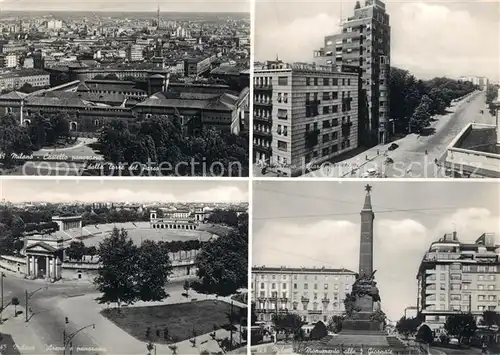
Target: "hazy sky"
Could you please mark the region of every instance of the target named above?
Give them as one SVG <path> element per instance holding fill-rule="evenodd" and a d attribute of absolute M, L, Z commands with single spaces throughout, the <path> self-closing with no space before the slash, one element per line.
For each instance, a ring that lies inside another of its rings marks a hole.
<path fill-rule="evenodd" d="M 376 276 L 382 299 L 382 307 L 392 321 L 403 317 L 405 306 L 416 306 L 417 286 L 416 274 L 423 256 L 431 242 L 455 230 L 461 242 L 473 242 L 483 233 L 496 233 L 497 239 L 500 234 L 500 204 L 499 195 L 500 183 L 474 182 L 453 182 L 449 180 L 445 182 L 373 182 L 372 201 L 375 214 L 374 229 L 374 266 L 377 271 Z M 316 266 L 343 267 L 358 272 L 360 229 L 360 211 L 364 202 L 364 182 L 267 182 L 254 183 L 253 212 L 253 248 L 252 265 L 308 267 Z"/>
<path fill-rule="evenodd" d="M 487 76 L 497 80 L 499 76 L 500 40 L 500 2 L 496 0 L 481 1 L 471 0 L 442 0 L 438 1 L 430 0 L 411 1 L 407 0 L 386 0 L 386 7 L 390 16 L 391 32 L 391 65 L 409 70 L 418 77 L 423 79 L 438 76 L 457 77 L 463 75 L 474 75 Z M 354 0 L 339 1 L 299 0 L 256 0 L 255 27 L 255 60 L 275 59 L 277 54 L 283 61 L 313 61 L 313 50 L 324 46 L 324 36 L 338 32 L 339 18 L 353 16 Z"/>
<path fill-rule="evenodd" d="M 250 12 L 250 5 L 249 0 L 219 0 L 215 1 L 197 0 L 143 0 L 139 1 L 135 0 L 87 0 L 83 1 L 67 0 L 0 0 L 4 10 L 16 10 L 25 11 L 29 10 L 36 11 L 137 11 L 156 11 L 159 4 L 163 12 L 167 11 L 186 12 Z"/>
<path fill-rule="evenodd" d="M 90 202 L 131 202 L 136 203 L 157 201 L 162 202 L 244 202 L 248 201 L 248 181 L 209 181 L 189 180 L 185 181 L 173 180 L 164 181 L 146 179 L 138 180 L 50 180 L 30 180 L 0 180 L 0 198 L 12 202 L 69 202 L 73 201 Z"/>

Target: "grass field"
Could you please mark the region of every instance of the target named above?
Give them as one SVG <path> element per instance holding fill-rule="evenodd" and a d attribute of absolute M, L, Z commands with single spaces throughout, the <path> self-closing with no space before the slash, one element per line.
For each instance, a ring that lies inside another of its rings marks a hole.
<path fill-rule="evenodd" d="M 219 301 L 216 304 L 213 300 L 160 306 L 122 308 L 119 313 L 114 309 L 109 309 L 102 311 L 102 315 L 106 317 L 129 334 L 139 340 L 144 342 L 151 341 L 166 344 L 170 342 L 177 342 L 188 339 L 193 337 L 193 327 L 198 335 L 209 333 L 214 330 L 214 326 L 218 329 L 229 323 L 227 317 L 231 307 L 229 304 Z M 150 337 L 147 339 L 146 333 L 149 326 L 151 330 Z M 168 329 L 168 341 L 164 336 L 165 329 Z M 158 337 L 157 332 L 158 329 L 160 333 Z"/>

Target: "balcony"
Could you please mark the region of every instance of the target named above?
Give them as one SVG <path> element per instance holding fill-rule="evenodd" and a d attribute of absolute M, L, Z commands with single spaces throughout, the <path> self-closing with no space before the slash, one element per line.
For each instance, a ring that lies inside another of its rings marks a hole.
<path fill-rule="evenodd" d="M 272 105 L 272 104 L 271 100 L 254 100 L 254 105 L 259 106 L 271 107 Z"/>
<path fill-rule="evenodd" d="M 322 314 L 322 311 L 320 310 L 308 310 L 308 314 L 314 315 L 318 315 Z"/>
<path fill-rule="evenodd" d="M 267 131 L 259 130 L 254 129 L 254 135 L 257 136 L 269 138 L 272 137 L 272 133 L 271 131 Z"/>
<path fill-rule="evenodd" d="M 309 302 L 309 298 L 303 297 L 301 299 L 302 304 L 303 303 L 308 303 Z"/>
<path fill-rule="evenodd" d="M 311 131 L 306 131 L 305 136 L 305 143 L 307 148 L 312 148 L 318 144 L 319 142 L 320 129 L 316 129 Z"/>
<path fill-rule="evenodd" d="M 255 122 L 262 122 L 271 123 L 272 121 L 272 116 L 267 116 L 265 117 L 260 115 L 256 115 L 254 114 L 253 118 Z"/>
<path fill-rule="evenodd" d="M 330 303 L 330 299 L 328 298 L 324 298 L 320 301 L 322 301 L 322 303 Z"/>
<path fill-rule="evenodd" d="M 254 84 L 254 90 L 257 91 L 272 91 L 273 87 L 272 84 Z"/>

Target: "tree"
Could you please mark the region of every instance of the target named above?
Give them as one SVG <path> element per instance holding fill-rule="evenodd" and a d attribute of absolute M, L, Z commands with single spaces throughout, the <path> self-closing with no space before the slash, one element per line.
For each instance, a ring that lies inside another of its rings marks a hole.
<path fill-rule="evenodd" d="M 13 154 L 21 154 L 28 155 L 32 153 L 33 149 L 29 136 L 27 128 L 20 125 L 19 120 L 11 114 L 6 116 L 0 117 L 0 153 L 0 162 L 6 167 L 11 167 L 15 165 L 16 160 L 13 156 Z"/>
<path fill-rule="evenodd" d="M 421 322 L 418 318 L 410 318 L 402 317 L 396 324 L 396 329 L 398 333 L 403 335 L 407 338 L 412 335 L 416 333 Z"/>
<path fill-rule="evenodd" d="M 276 330 L 279 331 L 283 331 L 285 334 L 286 341 L 290 335 L 294 335 L 296 337 L 301 337 L 301 328 L 304 323 L 302 321 L 299 315 L 292 313 L 287 313 L 283 314 L 273 314 L 272 321 Z"/>
<path fill-rule="evenodd" d="M 470 313 L 465 314 L 454 314 L 447 317 L 444 327 L 448 334 L 455 337 L 459 340 L 459 343 L 462 343 L 463 338 L 465 338 L 473 336 L 477 328 L 476 322 L 474 316 Z"/>
<path fill-rule="evenodd" d="M 201 282 L 199 286 L 201 291 L 223 295 L 228 295 L 234 293 L 241 287 L 246 287 L 247 283 L 248 263 L 248 230 L 244 221 L 242 221 L 242 226 L 225 236 L 220 237 L 208 243 L 204 244 L 196 258 L 197 274 Z"/>
<path fill-rule="evenodd" d="M 328 335 L 328 331 L 326 326 L 322 321 L 318 321 L 314 326 L 312 330 L 311 329 L 310 338 L 312 340 L 319 340 L 327 336 Z"/>
<path fill-rule="evenodd" d="M 238 226 L 238 217 L 235 211 L 229 210 L 225 210 L 217 209 L 213 211 L 212 211 L 208 218 L 208 222 L 211 223 L 225 224 L 229 226 L 234 226 L 234 227 Z"/>
<path fill-rule="evenodd" d="M 137 265 L 137 272 L 134 276 L 136 277 L 137 298 L 142 301 L 160 301 L 167 297 L 164 287 L 168 281 L 168 277 L 172 272 L 172 265 L 168 253 L 164 253 L 161 248 L 158 247 L 158 244 L 150 240 L 145 240 L 136 252 L 138 252 Z"/>
<path fill-rule="evenodd" d="M 334 315 L 331 319 L 328 325 L 328 330 L 329 330 L 335 333 L 339 333 L 341 331 L 342 327 L 343 317 L 336 315 Z"/>
<path fill-rule="evenodd" d="M 96 247 L 95 246 L 91 246 L 87 248 L 86 249 L 86 255 L 90 256 L 91 258 L 92 260 L 94 256 L 98 254 L 98 251 Z"/>
<path fill-rule="evenodd" d="M 17 254 L 20 254 L 21 251 L 24 247 L 24 241 L 21 239 L 16 239 L 13 244 L 13 247 Z"/>
<path fill-rule="evenodd" d="M 117 303 L 118 307 L 121 303 L 132 304 L 138 299 L 136 277 L 139 273 L 138 260 L 138 250 L 124 229 L 120 230 L 114 228 L 110 236 L 103 240 L 99 245 L 99 255 L 101 266 L 98 271 L 98 275 L 94 281 L 98 290 L 104 294 L 98 299 L 99 303 Z"/>
<path fill-rule="evenodd" d="M 422 342 L 427 344 L 431 344 L 433 342 L 434 338 L 432 330 L 425 324 L 422 324 L 418 329 L 416 336 L 417 341 Z"/>
<path fill-rule="evenodd" d="M 74 260 L 81 261 L 85 253 L 85 246 L 83 242 L 79 241 L 72 241 L 69 246 L 65 251 L 66 255 L 71 259 Z"/>
<path fill-rule="evenodd" d="M 14 305 L 15 309 L 14 315 L 16 318 L 17 314 L 17 307 L 20 303 L 18 298 L 17 297 L 13 297 L 11 301 L 11 304 Z"/>
<path fill-rule="evenodd" d="M 496 312 L 487 310 L 483 312 L 483 313 L 481 321 L 481 324 L 487 326 L 489 330 L 495 326 L 499 326 L 500 322 L 500 315 Z"/>

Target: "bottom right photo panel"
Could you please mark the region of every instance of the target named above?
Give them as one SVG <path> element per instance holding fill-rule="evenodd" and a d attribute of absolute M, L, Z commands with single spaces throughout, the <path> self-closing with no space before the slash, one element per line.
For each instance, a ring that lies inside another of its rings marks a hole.
<path fill-rule="evenodd" d="M 252 311 L 251 318 L 251 353 L 284 354 L 468 354 L 500 354 L 500 237 L 500 184 L 495 181 L 313 181 L 253 181 L 252 273 L 251 278 Z"/>

